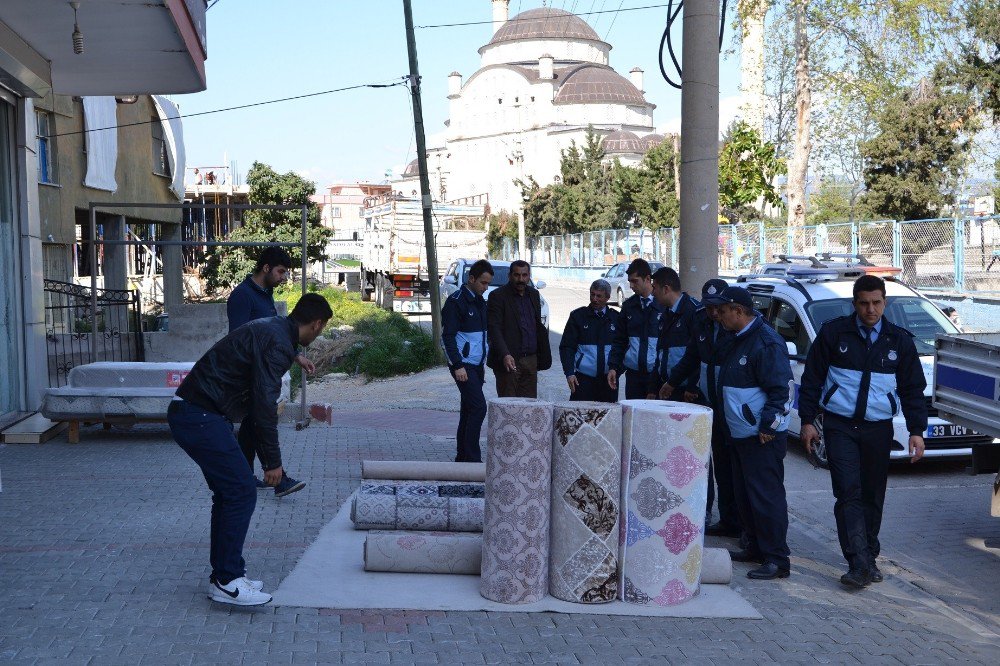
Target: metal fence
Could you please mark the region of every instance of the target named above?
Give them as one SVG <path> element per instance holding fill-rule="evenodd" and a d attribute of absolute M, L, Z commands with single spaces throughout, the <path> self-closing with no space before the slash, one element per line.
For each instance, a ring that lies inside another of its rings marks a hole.
<path fill-rule="evenodd" d="M 915 287 L 930 290 L 965 291 L 1000 291 L 1000 215 L 985 217 L 945 218 L 905 221 L 886 220 L 834 223 L 800 227 L 777 227 L 756 223 L 719 226 L 719 271 L 725 274 L 751 272 L 774 259 L 777 254 L 817 254 L 825 252 L 861 255 L 878 265 L 892 265 L 902 269 L 902 279 Z M 528 238 L 528 260 L 532 265 L 567 267 L 600 267 L 640 257 L 676 266 L 680 229 L 664 228 L 653 231 L 641 229 L 621 229 Z M 510 260 L 519 258 L 516 241 L 505 238 L 497 259 Z"/>
<path fill-rule="evenodd" d="M 76 284 L 44 279 L 45 317 L 49 387 L 61 387 L 67 383 L 69 371 L 75 366 L 96 361 L 144 361 L 144 349 L 138 291 L 97 289 L 97 304 L 96 315 L 92 315 L 92 294 L 90 288 Z M 91 340 L 96 336 L 96 356 Z"/>

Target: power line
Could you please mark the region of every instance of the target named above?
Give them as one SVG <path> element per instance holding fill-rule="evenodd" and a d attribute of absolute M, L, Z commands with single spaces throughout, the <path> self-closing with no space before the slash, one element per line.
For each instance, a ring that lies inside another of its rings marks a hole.
<path fill-rule="evenodd" d="M 217 4 L 222 1 L 220 0 L 213 0 L 210 5 L 207 6 L 206 11 L 210 10 L 211 9 Z"/>
<path fill-rule="evenodd" d="M 605 41 L 607 40 L 611 30 L 614 25 L 618 15 L 620 13 L 624 0 L 621 0 L 618 8 L 615 12 L 610 25 L 605 35 Z"/>
<path fill-rule="evenodd" d="M 607 10 L 587 12 L 583 12 L 570 15 L 580 17 L 592 15 L 611 14 L 621 12 L 625 12 L 664 8 L 669 6 L 666 4 L 657 4 L 627 8 L 621 8 L 614 10 Z M 469 22 L 426 25 L 416 26 L 417 29 L 426 29 L 452 27 L 457 27 L 492 24 L 492 21 L 473 21 Z M 539 17 L 513 18 L 507 22 L 515 22 L 527 20 L 535 21 L 545 17 Z M 560 20 L 565 17 L 560 16 L 546 17 L 553 20 Z"/>
<path fill-rule="evenodd" d="M 366 88 L 380 89 L 406 85 L 409 81 L 409 76 L 403 76 L 397 81 L 389 83 L 366 83 L 323 91 L 251 103 L 230 107 L 187 114 L 181 114 L 163 119 L 159 119 L 120 124 L 100 128 L 96 128 L 46 135 L 46 138 L 74 135 L 150 124 L 167 120 L 183 119 L 206 115 L 255 107 L 277 103 L 309 98 L 330 94 Z"/>

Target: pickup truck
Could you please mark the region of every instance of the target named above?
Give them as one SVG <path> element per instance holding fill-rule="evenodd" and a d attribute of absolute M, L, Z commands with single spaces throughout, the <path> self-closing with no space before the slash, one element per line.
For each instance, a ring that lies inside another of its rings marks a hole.
<path fill-rule="evenodd" d="M 978 333 L 940 334 L 936 336 L 933 390 L 933 404 L 942 418 L 995 438 L 1000 438 L 1000 332 Z M 993 443 L 981 443 L 972 446 L 972 473 L 998 472 L 994 480 L 991 514 L 1000 518 L 1000 445 L 995 439 Z"/>

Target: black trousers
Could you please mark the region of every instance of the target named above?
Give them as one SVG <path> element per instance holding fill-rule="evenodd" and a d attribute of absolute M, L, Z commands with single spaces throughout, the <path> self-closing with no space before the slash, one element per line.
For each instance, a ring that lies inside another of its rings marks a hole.
<path fill-rule="evenodd" d="M 712 452 L 709 470 L 708 495 L 706 514 L 710 514 L 717 497 L 720 521 L 723 526 L 741 530 L 741 522 L 738 509 L 736 504 L 731 459 L 732 454 L 726 441 L 725 430 L 722 424 L 723 413 L 720 408 L 713 419 L 712 437 L 711 444 Z M 719 490 L 716 496 L 716 484 Z"/>
<path fill-rule="evenodd" d="M 650 373 L 631 369 L 627 369 L 624 374 L 625 380 L 625 399 L 645 399 L 648 393 L 650 377 Z"/>
<path fill-rule="evenodd" d="M 256 442 L 257 438 L 256 427 L 253 415 L 248 413 L 241 423 L 237 435 L 237 440 L 240 448 L 249 465 L 252 473 L 254 472 L 254 463 L 256 456 Z"/>
<path fill-rule="evenodd" d="M 827 450 L 833 491 L 836 499 L 834 511 L 840 543 L 844 557 L 850 565 L 866 567 L 873 563 L 880 553 L 879 531 L 881 525 L 893 434 L 892 422 L 888 420 L 877 422 L 858 422 L 827 413 L 824 418 L 824 434 Z"/>
<path fill-rule="evenodd" d="M 787 446 L 787 433 L 777 433 L 775 440 L 763 445 L 757 437 L 742 439 L 728 439 L 732 454 L 731 458 L 735 498 L 744 531 L 745 546 L 749 551 L 762 554 L 764 561 L 786 569 L 790 567 L 790 552 L 787 542 L 788 515 L 784 481 L 783 461 Z"/>
<path fill-rule="evenodd" d="M 483 389 L 485 379 L 484 366 L 464 364 L 468 377 L 466 381 L 462 382 L 455 380 L 460 393 L 460 417 L 456 437 L 457 452 L 455 462 L 482 462 L 481 457 L 480 440 L 482 425 L 487 413 L 487 404 L 484 396 Z M 454 369 L 450 370 L 454 378 Z"/>
<path fill-rule="evenodd" d="M 617 402 L 619 393 L 617 389 L 611 389 L 608 384 L 606 375 L 597 377 L 591 377 L 578 372 L 575 373 L 578 383 L 577 390 L 569 396 L 571 401 L 584 401 Z"/>

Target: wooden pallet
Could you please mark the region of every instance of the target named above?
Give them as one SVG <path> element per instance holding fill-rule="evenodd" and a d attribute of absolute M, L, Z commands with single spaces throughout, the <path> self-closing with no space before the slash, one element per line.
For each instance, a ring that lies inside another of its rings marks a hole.
<path fill-rule="evenodd" d="M 38 444 L 46 442 L 66 430 L 70 424 L 65 422 L 53 422 L 38 413 L 36 413 L 5 429 L 0 436 L 3 442 L 11 444 L 17 443 L 30 444 Z"/>

